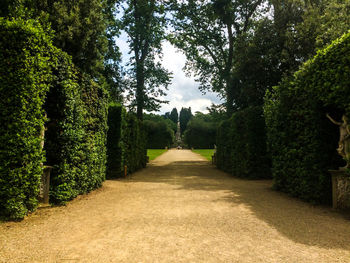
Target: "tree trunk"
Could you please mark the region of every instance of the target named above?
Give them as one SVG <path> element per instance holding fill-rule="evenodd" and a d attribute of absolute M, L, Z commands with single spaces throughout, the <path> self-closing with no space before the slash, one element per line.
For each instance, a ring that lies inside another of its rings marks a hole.
<path fill-rule="evenodd" d="M 143 116 L 144 100 L 144 85 L 145 81 L 144 70 L 144 63 L 140 61 L 137 66 L 136 78 L 137 80 L 136 94 L 137 112 L 137 117 L 139 120 L 143 120 Z"/>

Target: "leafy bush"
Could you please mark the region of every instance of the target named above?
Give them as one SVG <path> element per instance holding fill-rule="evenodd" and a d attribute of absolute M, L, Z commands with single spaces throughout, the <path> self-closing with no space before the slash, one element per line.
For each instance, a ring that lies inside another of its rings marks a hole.
<path fill-rule="evenodd" d="M 235 113 L 230 119 L 223 122 L 218 129 L 217 144 L 217 167 L 230 173 L 235 176 L 254 179 L 259 178 L 270 178 L 270 160 L 267 153 L 266 146 L 265 124 L 261 107 L 250 107 Z"/>
<path fill-rule="evenodd" d="M 1 127 L 0 132 L 0 215 L 13 219 L 23 218 L 28 212 L 36 209 L 42 168 L 41 164 L 44 160 L 44 154 L 40 145 L 41 140 L 40 135 L 45 119 L 43 109 L 46 94 L 49 89 L 49 83 L 51 79 L 50 64 L 52 45 L 51 39 L 36 21 L 31 20 L 23 21 L 10 21 L 0 18 L 0 90 L 2 98 L 0 102 L 1 111 L 0 116 Z"/>
<path fill-rule="evenodd" d="M 267 94 L 264 107 L 267 129 L 269 150 L 271 154 L 275 188 L 306 200 L 314 202 L 329 203 L 331 199 L 331 179 L 327 170 L 331 168 L 337 168 L 341 161 L 336 151 L 338 139 L 339 129 L 326 118 L 326 113 L 330 112 L 334 117 L 340 118 L 343 113 L 350 117 L 350 77 L 350 32 L 321 51 L 311 60 L 305 63 L 301 69 L 290 79 L 286 79 L 277 87 Z"/>

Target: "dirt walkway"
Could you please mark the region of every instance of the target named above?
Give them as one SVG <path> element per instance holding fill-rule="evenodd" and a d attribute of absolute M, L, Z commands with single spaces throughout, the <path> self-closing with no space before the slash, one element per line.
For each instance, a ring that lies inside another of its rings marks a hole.
<path fill-rule="evenodd" d="M 41 209 L 20 223 L 0 223 L 0 262 L 172 262 L 345 262 L 350 262 L 350 220 L 328 208 L 316 207 L 271 190 L 271 181 L 248 181 L 236 179 L 216 169 L 198 155 L 185 150 L 171 150 L 154 161 L 145 169 L 135 174 L 128 180 L 106 181 L 102 188 L 88 195 L 80 197 L 63 207 Z"/>

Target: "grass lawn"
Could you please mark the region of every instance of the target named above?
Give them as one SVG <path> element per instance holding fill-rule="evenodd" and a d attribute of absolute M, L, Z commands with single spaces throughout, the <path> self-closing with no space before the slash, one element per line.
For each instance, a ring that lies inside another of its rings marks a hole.
<path fill-rule="evenodd" d="M 162 149 L 148 149 L 147 152 L 147 156 L 149 156 L 149 159 L 150 161 L 153 160 L 160 155 L 167 151 L 168 150 Z"/>
<path fill-rule="evenodd" d="M 196 150 L 192 150 L 192 151 L 201 155 L 210 161 L 211 161 L 211 158 L 214 152 L 214 149 L 194 149 Z"/>

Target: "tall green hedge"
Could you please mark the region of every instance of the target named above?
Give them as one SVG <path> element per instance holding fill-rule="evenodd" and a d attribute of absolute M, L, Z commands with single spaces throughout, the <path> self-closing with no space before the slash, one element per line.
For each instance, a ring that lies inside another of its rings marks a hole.
<path fill-rule="evenodd" d="M 107 96 L 106 92 L 102 86 L 96 83 L 83 74 L 76 72 L 69 56 L 63 52 L 57 49 L 56 54 L 58 59 L 53 68 L 53 81 L 45 103 L 45 110 L 48 116 L 47 129 L 45 139 L 45 147 L 47 158 L 47 165 L 54 166 L 51 173 L 50 190 L 50 202 L 55 203 L 63 203 L 76 197 L 77 195 L 89 192 L 99 187 L 105 179 L 106 153 L 107 119 Z"/>
<path fill-rule="evenodd" d="M 146 138 L 146 134 L 143 125 L 141 121 L 137 119 L 136 115 L 132 113 L 128 113 L 126 116 L 126 125 L 123 129 L 123 138 L 122 138 L 125 149 L 125 163 L 128 168 L 128 172 L 132 173 L 137 170 L 146 166 L 147 159 Z"/>
<path fill-rule="evenodd" d="M 0 183 L 0 215 L 13 219 L 23 218 L 26 213 L 36 208 L 40 180 L 42 172 L 41 164 L 44 160 L 44 154 L 40 146 L 40 133 L 45 121 L 43 106 L 51 79 L 50 64 L 52 45 L 51 38 L 44 31 L 38 23 L 32 20 L 22 21 L 10 21 L 0 18 L 0 90 L 1 94 L 0 105 Z"/>
<path fill-rule="evenodd" d="M 186 130 L 184 134 L 184 142 L 189 146 L 187 147 L 198 149 L 213 149 L 215 144 L 216 144 L 216 136 L 217 124 L 213 122 L 207 122 L 203 120 L 192 117 L 192 119 L 188 122 Z"/>
<path fill-rule="evenodd" d="M 266 141 L 265 124 L 261 107 L 250 107 L 241 111 L 234 113 L 230 119 L 222 122 L 218 129 L 217 142 L 217 167 L 235 176 L 252 179 L 265 178 L 270 178 L 270 160 L 266 148 Z"/>
<path fill-rule="evenodd" d="M 331 123 L 326 117 L 327 112 L 339 119 L 343 114 L 350 115 L 350 32 L 317 54 L 313 59 L 305 63 L 301 69 L 290 79 L 286 79 L 277 87 L 267 94 L 264 107 L 267 129 L 269 150 L 271 154 L 275 188 L 306 200 L 314 202 L 328 203 L 331 199 L 331 179 L 327 170 L 331 168 L 335 169 L 341 165 L 341 160 L 336 151 L 339 134 L 339 128 Z"/>
<path fill-rule="evenodd" d="M 116 104 L 111 104 L 113 105 L 109 105 L 108 112 L 108 124 L 109 130 L 108 128 L 107 143 L 107 178 L 114 178 L 119 177 L 123 174 L 124 166 L 124 146 L 122 138 L 123 134 L 122 128 L 126 126 L 125 120 L 126 112 L 124 108 L 120 105 Z"/>
<path fill-rule="evenodd" d="M 95 82 L 87 76 L 83 76 L 80 81 L 80 85 L 82 85 L 82 99 L 85 110 L 84 119 L 84 124 L 83 126 L 85 131 L 84 144 L 84 151 L 86 154 L 83 160 L 88 172 L 77 178 L 77 182 L 81 193 L 88 192 L 101 186 L 106 177 L 107 149 L 107 135 L 108 127 L 107 123 L 108 109 L 108 95 L 106 87 Z"/>
<path fill-rule="evenodd" d="M 146 146 L 146 135 L 145 130 L 141 121 L 139 121 L 133 113 L 126 113 L 126 110 L 122 106 L 113 104 L 109 106 L 108 115 L 108 122 L 109 128 L 108 132 L 107 149 L 108 156 L 107 160 L 107 174 L 108 178 L 114 178 L 122 176 L 124 173 L 124 166 L 127 166 L 128 173 L 131 173 L 141 168 L 146 166 L 147 151 Z"/>
<path fill-rule="evenodd" d="M 166 147 L 171 147 L 174 141 L 174 131 L 170 128 L 165 120 L 158 122 L 150 120 L 144 120 L 143 122 L 144 130 L 145 128 L 146 138 L 147 144 L 146 145 L 148 149 L 163 149 Z"/>

